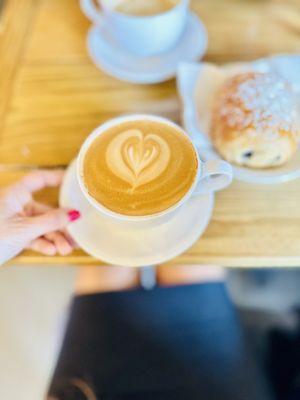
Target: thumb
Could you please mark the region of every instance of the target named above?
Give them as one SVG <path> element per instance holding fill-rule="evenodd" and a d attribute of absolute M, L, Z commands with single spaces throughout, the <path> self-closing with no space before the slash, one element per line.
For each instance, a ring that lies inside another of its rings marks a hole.
<path fill-rule="evenodd" d="M 80 216 L 79 211 L 73 210 L 69 211 L 65 209 L 55 209 L 47 212 L 41 215 L 33 217 L 28 218 L 27 231 L 27 236 L 29 240 L 33 240 L 38 237 L 57 230 L 61 230 L 66 227 L 67 223 L 77 220 Z"/>

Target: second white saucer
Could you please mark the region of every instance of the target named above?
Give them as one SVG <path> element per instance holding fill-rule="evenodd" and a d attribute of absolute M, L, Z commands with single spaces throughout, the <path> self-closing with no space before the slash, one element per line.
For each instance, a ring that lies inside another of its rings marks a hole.
<path fill-rule="evenodd" d="M 162 82 L 175 77 L 178 64 L 181 62 L 190 62 L 198 60 L 205 53 L 207 46 L 207 35 L 205 27 L 198 17 L 194 14 L 190 13 L 188 20 L 186 29 L 182 37 L 176 46 L 168 52 L 160 55 L 148 57 L 143 57 L 135 55 L 126 51 L 104 27 L 93 26 L 88 33 L 87 41 L 87 45 L 90 56 L 94 63 L 108 74 L 122 80 L 134 83 L 147 84 L 152 84 Z"/>
<path fill-rule="evenodd" d="M 76 174 L 76 161 L 74 161 L 67 170 L 60 194 L 60 206 L 79 210 L 83 217 L 69 226 L 69 232 L 83 250 L 89 254 L 107 263 L 117 265 L 139 267 L 164 263 L 186 251 L 204 232 L 210 220 L 214 203 L 214 194 L 193 197 L 179 209 L 177 214 L 168 221 L 157 226 L 134 227 L 122 222 L 115 221 L 96 211 L 85 198 L 78 185 Z"/>

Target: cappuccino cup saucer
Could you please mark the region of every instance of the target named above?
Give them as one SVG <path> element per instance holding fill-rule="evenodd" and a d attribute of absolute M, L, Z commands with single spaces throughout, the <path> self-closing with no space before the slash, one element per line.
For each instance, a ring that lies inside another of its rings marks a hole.
<path fill-rule="evenodd" d="M 68 230 L 70 234 L 82 249 L 92 256 L 106 263 L 123 266 L 139 267 L 160 264 L 178 256 L 184 252 L 196 242 L 205 230 L 211 218 L 214 202 L 214 194 L 209 194 L 192 197 L 186 203 L 180 207 L 176 213 L 165 222 L 155 225 L 148 225 L 142 222 L 137 225 L 123 221 L 118 221 L 101 213 L 94 208 L 85 197 L 80 189 L 76 174 L 76 160 L 71 163 L 66 172 L 60 193 L 60 206 L 68 208 L 77 209 L 81 212 L 82 216 L 79 220 L 69 225 Z"/>
<path fill-rule="evenodd" d="M 105 27 L 105 25 L 93 26 L 90 30 L 87 37 L 87 46 L 90 57 L 96 66 L 107 73 L 107 74 L 124 81 L 141 84 L 152 84 L 166 81 L 175 77 L 178 66 L 180 62 L 190 62 L 195 61 L 204 55 L 207 47 L 207 35 L 206 30 L 202 22 L 194 13 L 190 13 L 188 17 L 186 29 L 176 46 L 167 52 L 154 56 L 138 56 L 124 49 Z"/>

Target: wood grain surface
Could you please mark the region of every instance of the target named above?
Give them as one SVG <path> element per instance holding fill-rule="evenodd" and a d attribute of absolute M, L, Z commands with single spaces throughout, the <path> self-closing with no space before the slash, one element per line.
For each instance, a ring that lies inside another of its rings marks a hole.
<path fill-rule="evenodd" d="M 90 131 L 102 122 L 121 113 L 142 112 L 159 114 L 180 122 L 180 106 L 174 80 L 162 84 L 146 86 L 124 83 L 108 76 L 96 68 L 88 58 L 85 45 L 87 32 L 90 24 L 80 11 L 78 0 L 7 0 L 0 18 L 0 186 L 4 186 L 17 179 L 29 170 L 35 168 L 66 166 L 76 155 L 81 144 Z M 172 261 L 172 263 L 193 263 L 220 264 L 228 266 L 300 266 L 300 181 L 276 186 L 257 186 L 235 182 L 231 187 L 216 196 L 216 205 L 211 223 L 203 236 L 189 251 Z M 250 60 L 276 53 L 295 53 L 300 51 L 300 3 L 296 0 L 193 0 L 192 7 L 205 23 L 209 36 L 209 47 L 205 60 L 219 63 L 243 60 Z M 68 257 L 46 258 L 32 252 L 25 252 L 16 259 L 20 265 L 33 264 L 100 264 L 80 250 Z M 39 198 L 55 206 L 58 194 L 52 190 L 39 193 Z"/>

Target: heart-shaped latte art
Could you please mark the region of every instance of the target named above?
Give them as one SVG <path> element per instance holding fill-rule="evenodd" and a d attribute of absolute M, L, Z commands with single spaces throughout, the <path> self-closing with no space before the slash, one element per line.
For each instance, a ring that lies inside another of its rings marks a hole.
<path fill-rule="evenodd" d="M 166 141 L 157 134 L 149 134 L 143 137 L 143 133 L 137 129 L 131 129 L 120 133 L 109 144 L 106 151 L 106 162 L 112 173 L 120 178 L 130 184 L 133 190 L 138 187 L 147 183 L 157 178 L 166 168 L 170 160 L 170 149 Z"/>

